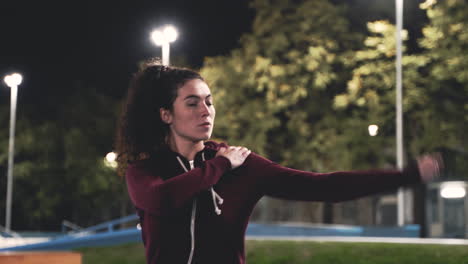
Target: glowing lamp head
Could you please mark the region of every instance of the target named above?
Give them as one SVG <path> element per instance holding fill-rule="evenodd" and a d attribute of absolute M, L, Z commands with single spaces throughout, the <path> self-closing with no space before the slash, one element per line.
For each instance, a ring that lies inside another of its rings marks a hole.
<path fill-rule="evenodd" d="M 13 73 L 13 74 L 5 76 L 4 80 L 8 87 L 9 85 L 10 89 L 11 87 L 15 87 L 22 83 L 22 78 L 21 74 L 15 73 Z"/>
<path fill-rule="evenodd" d="M 105 156 L 107 157 L 105 157 L 108 162 L 114 162 L 116 160 L 117 156 L 118 155 L 114 152 L 110 152 Z"/>
<path fill-rule="evenodd" d="M 157 45 L 160 46 L 164 44 L 165 42 L 165 40 L 163 32 L 159 30 L 156 30 L 152 32 L 151 37 L 152 41 Z"/>
<path fill-rule="evenodd" d="M 378 132 L 378 128 L 379 128 L 378 126 L 373 124 L 374 125 L 369 125 L 368 129 L 370 137 L 371 136 L 376 136 Z"/>
<path fill-rule="evenodd" d="M 168 44 L 175 41 L 178 37 L 178 33 L 175 27 L 171 25 L 166 25 L 165 27 L 161 29 L 155 30 L 151 33 L 151 38 L 152 40 L 157 46 L 161 46 L 165 44 Z"/>
<path fill-rule="evenodd" d="M 163 33 L 166 38 L 167 41 L 169 42 L 173 42 L 177 39 L 178 35 L 178 33 L 175 27 L 171 25 L 167 25 L 163 30 Z"/>
<path fill-rule="evenodd" d="M 110 152 L 105 156 L 104 161 L 104 165 L 110 168 L 114 168 L 113 169 L 117 168 L 118 164 L 116 160 L 117 158 L 117 154 L 114 152 Z"/>

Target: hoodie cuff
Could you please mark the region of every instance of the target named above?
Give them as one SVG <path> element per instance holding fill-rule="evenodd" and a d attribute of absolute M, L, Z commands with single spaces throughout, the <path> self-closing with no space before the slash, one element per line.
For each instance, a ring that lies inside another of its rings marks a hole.
<path fill-rule="evenodd" d="M 212 160 L 216 162 L 216 164 L 228 170 L 232 169 L 232 167 L 231 163 L 229 159 L 223 156 L 218 156 L 212 159 Z"/>

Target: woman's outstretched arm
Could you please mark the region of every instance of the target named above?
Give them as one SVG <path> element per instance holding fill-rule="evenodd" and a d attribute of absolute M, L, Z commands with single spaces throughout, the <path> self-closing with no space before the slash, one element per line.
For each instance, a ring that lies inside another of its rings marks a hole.
<path fill-rule="evenodd" d="M 427 156 L 422 159 L 418 159 L 418 162 L 409 166 L 403 170 L 374 170 L 352 171 L 341 171 L 326 173 L 307 172 L 284 167 L 263 158 L 257 155 L 251 155 L 252 157 L 247 164 L 254 164 L 260 175 L 260 188 L 264 195 L 291 200 L 337 202 L 344 201 L 392 190 L 402 186 L 432 179 L 438 172 L 440 164 L 434 157 Z"/>

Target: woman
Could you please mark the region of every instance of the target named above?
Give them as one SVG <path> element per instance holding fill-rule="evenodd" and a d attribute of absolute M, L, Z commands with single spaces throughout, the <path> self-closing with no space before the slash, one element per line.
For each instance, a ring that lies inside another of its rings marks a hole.
<path fill-rule="evenodd" d="M 129 90 L 126 108 L 123 114 L 118 140 L 121 167 L 126 168 L 126 178 L 129 194 L 139 216 L 148 263 L 245 263 L 244 237 L 250 214 L 258 201 L 264 195 L 292 200 L 338 202 L 373 194 L 430 179 L 438 173 L 438 161 L 431 157 L 425 157 L 419 160 L 417 165 L 402 171 L 392 170 L 381 170 L 323 173 L 306 172 L 283 167 L 260 156 L 243 147 L 234 147 L 208 140 L 212 133 L 215 117 L 215 110 L 209 87 L 199 73 L 186 69 L 156 65 L 149 65 L 137 73 Z"/>

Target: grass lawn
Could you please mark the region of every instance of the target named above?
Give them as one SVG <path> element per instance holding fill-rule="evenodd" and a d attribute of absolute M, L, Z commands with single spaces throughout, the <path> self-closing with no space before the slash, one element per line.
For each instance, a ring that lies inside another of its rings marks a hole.
<path fill-rule="evenodd" d="M 334 242 L 307 242 L 285 241 L 247 241 L 247 264 L 350 264 L 468 264 L 468 246 L 450 245 L 425 245 L 403 244 L 377 243 L 356 243 Z M 145 264 L 144 251 L 142 244 L 127 244 L 118 246 L 95 248 L 85 248 L 77 250 L 83 254 L 83 264 L 141 264 Z"/>

